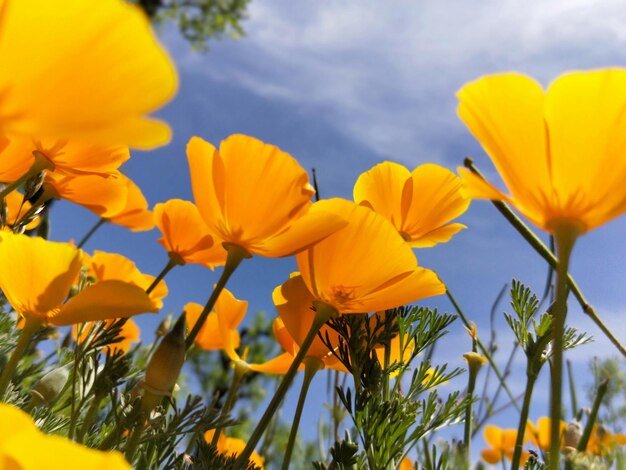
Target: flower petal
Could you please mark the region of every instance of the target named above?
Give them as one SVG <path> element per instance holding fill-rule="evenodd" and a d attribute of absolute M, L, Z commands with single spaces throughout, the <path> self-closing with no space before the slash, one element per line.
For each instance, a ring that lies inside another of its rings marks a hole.
<path fill-rule="evenodd" d="M 485 426 L 483 432 L 483 436 L 486 442 L 492 447 L 496 449 L 501 449 L 502 445 L 503 433 L 502 429 L 497 426 L 490 424 Z"/>
<path fill-rule="evenodd" d="M 257 372 L 281 375 L 285 374 L 293 362 L 294 358 L 292 354 L 286 352 L 261 364 L 249 364 L 251 370 Z M 298 370 L 304 370 L 304 366 L 301 364 Z"/>
<path fill-rule="evenodd" d="M 138 186 L 129 178 L 123 175 L 118 176 L 125 182 L 127 189 L 127 197 L 126 202 L 121 211 L 106 218 L 109 222 L 126 227 L 134 231 L 143 231 L 152 229 L 154 226 L 154 221 L 152 212 L 148 210 L 148 204 L 144 196 Z"/>
<path fill-rule="evenodd" d="M 150 297 L 140 287 L 117 280 L 110 280 L 96 283 L 80 292 L 69 300 L 59 311 L 51 315 L 49 319 L 50 323 L 59 326 L 64 326 L 82 322 L 123 318 L 142 313 L 155 313 L 159 310 L 154 307 Z"/>

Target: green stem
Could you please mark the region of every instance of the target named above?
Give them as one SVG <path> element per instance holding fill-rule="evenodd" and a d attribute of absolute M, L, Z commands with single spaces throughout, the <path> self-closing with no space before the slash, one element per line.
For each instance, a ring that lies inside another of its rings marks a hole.
<path fill-rule="evenodd" d="M 96 394 L 93 399 L 83 421 L 82 425 L 76 437 L 76 441 L 82 444 L 84 436 L 91 425 L 97 413 L 101 401 L 101 397 Z"/>
<path fill-rule="evenodd" d="M 338 316 L 337 310 L 333 307 L 321 301 L 313 301 L 313 306 L 315 309 L 315 317 L 310 329 L 290 367 L 282 380 L 265 412 L 253 432 L 245 448 L 236 461 L 234 468 L 245 469 L 249 458 L 273 416 L 283 399 L 300 365 L 322 326 L 330 319 Z"/>
<path fill-rule="evenodd" d="M 465 468 L 469 469 L 471 464 L 470 457 L 471 453 L 470 451 L 471 443 L 472 427 L 473 401 L 473 397 L 478 371 L 478 367 L 473 367 L 470 363 L 469 370 L 468 388 L 467 392 L 468 400 L 465 413 L 464 434 L 463 448 L 464 456 Z"/>
<path fill-rule="evenodd" d="M 488 350 L 479 338 L 477 338 L 477 344 L 482 354 L 486 357 L 499 380 L 500 384 L 507 394 L 513 405 L 519 413 L 520 408 L 516 398 L 512 393 L 508 387 L 503 376 Z M 471 325 L 468 319 L 458 304 L 447 286 L 446 287 L 446 294 L 454 307 L 457 313 L 466 327 L 471 329 Z"/>
<path fill-rule="evenodd" d="M 609 382 L 609 378 L 607 378 L 602 381 L 598 387 L 597 393 L 588 419 L 581 437 L 578 444 L 577 449 L 580 453 L 585 451 L 593 429 L 601 403 L 607 391 Z"/>
<path fill-rule="evenodd" d="M 524 437 L 527 424 L 532 394 L 536 380 L 538 376 L 537 373 L 533 373 L 529 371 L 527 373 L 527 380 L 520 416 L 517 433 L 516 440 L 511 467 L 513 469 L 518 469 L 520 466 L 521 457 L 523 448 Z"/>
<path fill-rule="evenodd" d="M 563 340 L 567 307 L 568 286 L 567 281 L 569 261 L 574 244 L 579 231 L 575 226 L 567 222 L 562 222 L 554 227 L 554 232 L 559 259 L 556 270 L 557 276 L 555 301 L 552 316 L 552 350 L 551 386 L 550 413 L 551 417 L 550 448 L 550 470 L 558 470 L 560 455 L 560 427 L 562 398 Z"/>
<path fill-rule="evenodd" d="M 233 378 L 224 404 L 221 410 L 218 423 L 222 423 L 227 417 L 235 402 L 236 394 L 237 390 L 242 379 L 249 370 L 249 366 L 236 363 L 235 362 Z M 222 430 L 222 426 L 218 426 L 215 431 L 211 443 L 212 446 L 217 446 L 218 441 Z"/>
<path fill-rule="evenodd" d="M 163 278 L 176 266 L 181 264 L 181 261 L 175 257 L 170 256 L 168 262 L 160 273 L 155 278 L 151 284 L 146 290 L 146 294 L 150 294 L 156 287 Z"/>
<path fill-rule="evenodd" d="M 227 251 L 227 256 L 224 269 L 211 295 L 194 326 L 190 332 L 186 339 L 186 348 L 190 348 L 211 311 L 212 311 L 219 296 L 226 284 L 232 274 L 243 260 L 252 256 L 245 248 L 232 244 L 224 243 L 224 247 Z"/>
<path fill-rule="evenodd" d="M 303 382 L 298 401 L 296 410 L 293 421 L 291 425 L 291 429 L 282 465 L 282 470 L 288 470 L 291 457 L 296 438 L 304 404 L 306 399 L 307 393 L 311 382 L 316 373 L 324 367 L 324 363 L 316 357 L 309 356 L 302 359 L 305 366 Z"/>
<path fill-rule="evenodd" d="M 141 436 L 143 432 L 144 426 L 144 417 L 142 413 L 132 431 L 126 446 L 125 454 L 126 460 L 132 464 L 136 450 L 140 441 Z"/>
<path fill-rule="evenodd" d="M 20 178 L 4 187 L 0 192 L 0 199 L 4 198 L 13 191 L 25 182 L 47 169 L 53 168 L 53 164 L 42 154 L 37 151 L 33 151 L 35 159 L 30 169 L 23 175 Z"/>
<path fill-rule="evenodd" d="M 576 390 L 574 380 L 573 372 L 571 366 L 571 361 L 567 360 L 566 365 L 568 373 L 568 378 L 570 393 L 571 402 L 572 410 L 572 417 L 576 417 L 578 414 L 578 410 Z"/>
<path fill-rule="evenodd" d="M 34 334 L 39 328 L 41 325 L 41 320 L 31 317 L 25 317 L 25 322 L 21 334 L 10 358 L 4 368 L 0 377 L 0 399 L 2 399 L 13 376 L 20 359 L 21 359 L 29 344 Z"/>
<path fill-rule="evenodd" d="M 554 254 L 543 242 L 513 211 L 507 204 L 501 201 L 491 201 L 496 208 L 526 240 L 537 253 L 545 259 L 552 268 L 556 268 L 557 264 L 557 259 Z M 572 293 L 578 301 L 584 313 L 591 318 L 591 319 L 620 352 L 626 358 L 626 349 L 613 334 L 608 327 L 604 324 L 595 311 L 595 309 L 590 305 L 577 284 L 571 275 L 567 273 L 567 282 Z M 468 169 L 478 176 L 484 179 L 483 175 L 480 172 L 475 166 L 471 158 L 466 158 L 464 164 Z"/>
<path fill-rule="evenodd" d="M 88 231 L 78 244 L 76 248 L 82 248 L 95 232 L 103 225 L 108 221 L 104 218 L 100 218 L 96 224 Z"/>

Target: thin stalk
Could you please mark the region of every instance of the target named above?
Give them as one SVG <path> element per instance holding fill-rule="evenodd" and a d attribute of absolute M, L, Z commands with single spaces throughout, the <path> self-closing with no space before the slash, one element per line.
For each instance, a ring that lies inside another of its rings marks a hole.
<path fill-rule="evenodd" d="M 607 391 L 609 382 L 609 378 L 606 378 L 599 384 L 592 408 L 583 432 L 578 444 L 577 449 L 580 453 L 585 451 L 593 429 L 601 403 Z"/>
<path fill-rule="evenodd" d="M 78 249 L 82 248 L 95 232 L 103 225 L 108 221 L 104 218 L 100 218 L 96 224 L 86 233 L 80 241 L 77 246 Z"/>
<path fill-rule="evenodd" d="M 243 260 L 252 256 L 245 248 L 232 244 L 224 243 L 224 247 L 227 251 L 227 256 L 224 269 L 211 295 L 194 326 L 190 332 L 186 339 L 186 348 L 190 348 L 211 311 L 212 311 L 218 298 L 230 277 Z"/>
<path fill-rule="evenodd" d="M 501 201 L 491 201 L 496 208 L 509 222 L 526 240 L 537 253 L 545 259 L 552 268 L 556 268 L 557 264 L 557 259 L 554 254 L 543 242 L 515 213 L 507 204 Z M 626 349 L 613 334 L 608 327 L 604 324 L 595 311 L 595 309 L 590 305 L 572 276 L 568 272 L 567 277 L 567 283 L 572 293 L 578 301 L 584 313 L 591 318 L 591 319 L 620 352 L 626 358 Z M 463 165 L 478 176 L 484 179 L 483 175 L 480 172 L 475 166 L 471 158 L 466 158 Z"/>
<path fill-rule="evenodd" d="M 473 397 L 478 371 L 481 366 L 475 366 L 468 361 L 469 365 L 469 376 L 467 394 L 469 399 L 466 407 L 464 429 L 464 436 L 463 447 L 465 467 L 468 469 L 470 468 L 470 457 L 471 453 L 470 449 L 471 445 L 473 404 Z"/>
<path fill-rule="evenodd" d="M 23 329 L 13 352 L 11 355 L 0 376 L 0 400 L 3 397 L 10 382 L 13 377 L 14 373 L 19 362 L 27 348 L 34 334 L 39 328 L 41 325 L 41 321 L 32 317 L 26 317 Z"/>
<path fill-rule="evenodd" d="M 180 260 L 175 257 L 170 256 L 168 262 L 159 274 L 155 278 L 148 288 L 145 290 L 146 294 L 150 294 L 156 287 L 163 278 L 176 266 L 181 264 Z"/>
<path fill-rule="evenodd" d="M 333 307 L 320 301 L 314 301 L 313 306 L 315 309 L 315 317 L 310 329 L 290 367 L 281 382 L 267 408 L 252 434 L 245 448 L 236 460 L 234 468 L 244 469 L 253 451 L 283 399 L 295 375 L 307 352 L 322 326 L 330 319 L 338 316 L 337 310 Z"/>
<path fill-rule="evenodd" d="M 311 382 L 316 373 L 324 367 L 323 361 L 315 357 L 309 356 L 302 359 L 305 366 L 303 382 L 298 401 L 295 414 L 291 425 L 291 429 L 282 465 L 282 470 L 288 470 L 290 461 L 298 430 L 302 412 L 308 391 Z"/>
<path fill-rule="evenodd" d="M 570 392 L 570 396 L 572 409 L 572 416 L 575 417 L 579 414 L 578 413 L 577 396 L 576 391 L 571 363 L 571 361 L 567 360 L 566 363 L 568 375 L 568 379 Z"/>
<path fill-rule="evenodd" d="M 131 463 L 133 462 L 135 452 L 140 442 L 140 439 L 144 429 L 144 417 L 142 413 L 139 418 L 135 426 L 132 431 L 130 436 L 127 442 L 125 453 L 126 460 Z"/>
<path fill-rule="evenodd" d="M 0 192 L 0 199 L 4 198 L 13 191 L 25 182 L 47 169 L 53 168 L 53 164 L 42 154 L 35 150 L 33 153 L 35 159 L 30 169 L 23 175 L 20 178 L 4 187 Z"/>
<path fill-rule="evenodd" d="M 578 232 L 577 228 L 569 223 L 565 222 L 556 226 L 554 231 L 559 259 L 556 270 L 557 275 L 555 303 L 552 313 L 552 347 L 551 388 L 550 411 L 551 416 L 550 449 L 550 470 L 558 470 L 560 455 L 560 429 L 562 393 L 563 340 L 567 307 L 568 286 L 567 281 L 569 260 Z"/>
<path fill-rule="evenodd" d="M 88 409 L 82 424 L 76 436 L 76 441 L 82 444 L 84 436 L 88 430 L 96 416 L 101 401 L 101 397 L 96 393 Z"/>
<path fill-rule="evenodd" d="M 235 362 L 233 378 L 227 394 L 225 402 L 221 410 L 218 423 L 222 423 L 226 419 L 235 402 L 236 393 L 243 377 L 249 371 L 249 367 Z M 211 443 L 212 446 L 217 446 L 218 441 L 222 430 L 222 426 L 218 426 L 215 430 Z"/>
<path fill-rule="evenodd" d="M 527 424 L 532 394 L 538 374 L 527 372 L 527 380 L 519 421 L 514 452 L 513 454 L 511 468 L 517 470 L 520 466 L 521 457 L 523 448 L 524 437 Z"/>
<path fill-rule="evenodd" d="M 389 367 L 390 363 L 391 355 L 391 346 L 390 341 L 385 343 L 384 358 L 383 370 L 385 370 Z M 388 374 L 385 374 L 383 380 L 383 399 L 388 401 L 390 393 L 390 378 Z"/>
<path fill-rule="evenodd" d="M 499 380 L 500 384 L 507 394 L 513 405 L 519 413 L 520 408 L 516 398 L 512 393 L 508 387 L 503 376 L 488 350 L 479 338 L 476 338 L 477 344 L 482 354 L 486 357 Z M 468 319 L 458 304 L 447 286 L 446 287 L 446 294 L 454 307 L 457 313 L 466 327 L 471 329 L 471 325 Z"/>

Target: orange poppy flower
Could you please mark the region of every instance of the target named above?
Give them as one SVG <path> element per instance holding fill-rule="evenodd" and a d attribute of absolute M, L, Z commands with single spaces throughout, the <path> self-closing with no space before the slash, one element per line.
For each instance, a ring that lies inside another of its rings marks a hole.
<path fill-rule="evenodd" d="M 103 0 L 96 4 L 88 0 L 75 0 L 59 9 L 57 3 L 44 0 L 21 0 L 0 3 L 0 56 L 3 60 L 0 75 L 0 129 L 7 133 L 40 138 L 78 138 L 86 141 L 149 148 L 167 143 L 171 133 L 167 125 L 145 116 L 168 102 L 176 92 L 177 78 L 172 63 L 158 43 L 146 17 L 137 7 L 120 0 Z M 29 66 L 24 66 L 24 57 L 28 57 Z"/>
<path fill-rule="evenodd" d="M 50 242 L 38 237 L 33 238 L 9 233 L 0 233 L 0 287 L 11 305 L 26 321 L 63 326 L 81 322 L 103 320 L 157 311 L 150 299 L 140 287 L 118 280 L 107 280 L 93 285 L 83 290 L 64 303 L 81 269 L 81 252 L 71 245 L 66 243 Z"/>
<path fill-rule="evenodd" d="M 49 469 L 61 469 L 76 470 L 88 468 L 104 468 L 114 470 L 130 470 L 131 466 L 119 451 L 100 451 L 88 448 L 59 435 L 51 435 L 41 432 L 28 414 L 14 406 L 6 404 L 0 404 L 0 462 L 5 469 L 35 470 L 44 468 Z"/>
<path fill-rule="evenodd" d="M 551 441 L 550 436 L 551 418 L 547 417 L 539 417 L 536 427 L 531 421 L 527 421 L 525 438 L 531 442 L 537 447 L 542 450 L 550 450 Z M 563 446 L 563 440 L 564 434 L 567 428 L 567 423 L 561 420 L 560 425 L 561 447 Z"/>
<path fill-rule="evenodd" d="M 388 220 L 367 208 L 342 199 L 321 200 L 312 206 L 311 213 L 331 212 L 348 221 L 348 225 L 296 256 L 302 278 L 308 289 L 315 298 L 333 307 L 340 313 L 362 313 L 389 309 L 427 297 L 444 293 L 446 288 L 434 272 L 418 266 L 416 258 L 411 248 L 402 238 Z"/>
<path fill-rule="evenodd" d="M 224 454 L 237 456 L 244 450 L 246 443 L 241 439 L 237 438 L 227 437 L 221 432 L 217 444 L 217 449 L 219 453 Z M 264 468 L 264 460 L 257 452 L 253 451 L 249 459 L 251 461 L 258 467 L 262 469 Z M 215 432 L 215 430 L 210 430 L 205 432 L 204 436 L 206 443 L 211 443 Z"/>
<path fill-rule="evenodd" d="M 120 212 L 114 214 L 106 218 L 106 221 L 126 227 L 133 231 L 144 231 L 152 229 L 155 225 L 154 221 L 154 217 L 152 213 L 148 208 L 148 204 L 139 187 L 129 178 L 124 175 L 117 176 L 123 181 L 126 186 L 126 200 L 124 205 Z"/>
<path fill-rule="evenodd" d="M 420 165 L 411 172 L 405 167 L 399 164 L 386 161 L 375 166 L 368 171 L 360 175 L 354 187 L 354 199 L 356 203 L 368 207 L 387 218 L 395 227 L 406 241 L 414 248 L 430 247 L 440 243 L 449 241 L 453 235 L 467 227 L 460 223 L 448 223 L 466 211 L 470 201 L 460 179 L 450 171 L 440 166 L 433 164 Z"/>
<path fill-rule="evenodd" d="M 483 434 L 485 440 L 490 447 L 481 451 L 481 455 L 482 459 L 491 464 L 495 464 L 503 460 L 505 456 L 511 461 L 514 452 L 517 435 L 516 429 L 502 429 L 497 426 L 490 424 L 485 426 Z M 521 466 L 523 466 L 529 457 L 528 451 L 522 451 Z"/>
<path fill-rule="evenodd" d="M 344 221 L 334 214 L 321 211 L 310 212 L 311 200 L 314 190 L 309 183 L 307 174 L 294 158 L 276 147 L 244 135 L 232 135 L 221 143 L 219 151 L 209 143 L 195 136 L 188 142 L 187 153 L 190 167 L 193 192 L 196 204 L 209 229 L 225 242 L 242 247 L 250 253 L 270 257 L 289 256 L 318 242 L 345 225 Z"/>
<path fill-rule="evenodd" d="M 92 257 L 85 256 L 84 264 L 89 269 L 89 274 L 94 276 L 96 280 L 95 286 L 105 281 L 115 280 L 136 286 L 144 292 L 152 283 L 156 278 L 151 275 L 141 273 L 134 262 L 119 254 L 109 253 L 99 251 L 95 251 Z M 161 309 L 163 305 L 162 299 L 169 293 L 165 281 L 161 280 L 154 289 L 150 292 L 149 297 L 154 311 Z"/>
<path fill-rule="evenodd" d="M 553 233 L 564 223 L 575 228 L 579 234 L 593 229 L 626 212 L 626 197 L 623 182 L 626 177 L 626 161 L 623 157 L 623 149 L 626 144 L 626 117 L 622 111 L 626 103 L 626 69 L 606 69 L 584 72 L 572 72 L 560 76 L 544 91 L 540 85 L 530 77 L 515 73 L 507 73 L 483 77 L 464 86 L 457 94 L 459 100 L 458 115 L 488 153 L 510 192 L 510 196 L 465 169 L 459 169 L 466 181 L 472 197 L 508 201 L 538 227 Z"/>
<path fill-rule="evenodd" d="M 118 336 L 121 340 L 104 348 L 105 351 L 110 349 L 111 355 L 121 350 L 124 354 L 128 352 L 133 344 L 140 341 L 140 330 L 136 323 L 132 319 L 128 318 L 125 323 L 124 323 Z M 72 329 L 72 334 L 75 340 L 80 341 L 85 340 L 91 329 L 93 324 L 91 323 L 86 323 L 83 328 L 79 339 L 78 335 L 78 325 L 74 325 Z M 105 328 L 109 328 L 117 319 L 105 320 Z"/>
<path fill-rule="evenodd" d="M 586 452 L 602 456 L 613 449 L 620 446 L 626 446 L 626 435 L 620 433 L 612 434 L 602 426 L 595 424 L 593 427 L 592 432 L 587 445 Z"/>
<path fill-rule="evenodd" d="M 26 200 L 24 198 L 23 194 L 17 191 L 13 191 L 5 197 L 4 201 L 6 205 L 7 213 L 6 221 L 8 226 L 14 226 L 18 224 L 26 213 L 31 209 L 32 205 Z M 23 228 L 26 230 L 31 230 L 37 227 L 40 223 L 39 217 L 36 217 Z"/>
<path fill-rule="evenodd" d="M 156 224 L 163 235 L 159 240 L 168 252 L 170 257 L 174 256 L 182 263 L 197 263 L 212 268 L 225 264 L 227 251 L 219 243 L 215 243 L 212 235 L 203 220 L 196 206 L 191 202 L 178 199 L 173 199 L 166 202 L 155 205 L 154 214 Z"/>

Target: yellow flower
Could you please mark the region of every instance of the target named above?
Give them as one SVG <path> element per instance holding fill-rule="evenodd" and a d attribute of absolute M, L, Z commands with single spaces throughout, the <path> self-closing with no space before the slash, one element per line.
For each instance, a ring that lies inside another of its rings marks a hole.
<path fill-rule="evenodd" d="M 440 243 L 449 241 L 453 235 L 467 226 L 461 224 L 448 222 L 464 213 L 468 207 L 470 201 L 459 178 L 450 171 L 436 164 L 425 164 L 417 167 L 411 172 L 405 167 L 399 164 L 387 161 L 377 165 L 368 171 L 360 175 L 354 187 L 354 199 L 357 204 L 366 206 L 387 218 L 395 227 L 409 244 L 415 248 L 430 247 Z"/>
<path fill-rule="evenodd" d="M 149 148 L 167 143 L 170 137 L 168 125 L 145 116 L 160 107 L 173 97 L 177 86 L 176 72 L 169 58 L 157 42 L 146 17 L 137 7 L 120 0 L 103 0 L 95 3 L 90 0 L 66 1 L 60 9 L 58 3 L 45 0 L 22 0 L 0 2 L 0 55 L 2 62 L 0 73 L 0 130 L 6 133 L 39 138 L 78 138 L 86 141 Z"/>
<path fill-rule="evenodd" d="M 88 448 L 57 435 L 50 435 L 40 432 L 30 416 L 12 405 L 0 404 L 0 469 L 37 470 L 41 469 L 56 470 L 108 469 L 115 470 L 130 470 L 131 467 L 120 452 L 104 452 Z"/>
<path fill-rule="evenodd" d="M 216 302 L 215 309 L 207 318 L 195 340 L 196 345 L 205 350 L 225 350 L 238 348 L 240 343 L 240 336 L 237 330 L 244 318 L 248 307 L 248 302 L 238 299 L 227 289 L 223 289 Z M 200 304 L 192 303 L 188 303 L 184 308 L 190 331 L 196 323 L 203 308 Z"/>
<path fill-rule="evenodd" d="M 140 287 L 116 280 L 111 280 L 100 282 L 83 290 L 63 304 L 81 268 L 81 252 L 70 244 L 47 241 L 41 238 L 31 238 L 24 235 L 16 235 L 9 233 L 0 233 L 0 288 L 13 308 L 28 321 L 44 324 L 63 326 L 81 322 L 103 320 L 157 311 L 147 294 Z"/>
<path fill-rule="evenodd" d="M 215 242 L 213 237 L 203 220 L 196 206 L 191 202 L 178 199 L 173 199 L 163 203 L 157 204 L 154 208 L 155 223 L 163 235 L 159 241 L 169 253 L 170 257 L 174 256 L 180 263 L 196 263 L 204 265 L 212 269 L 217 266 L 225 264 L 226 252 L 220 244 Z"/>
<path fill-rule="evenodd" d="M 517 433 L 516 429 L 502 429 L 497 426 L 489 424 L 485 426 L 483 434 L 485 440 L 490 447 L 481 451 L 481 455 L 482 459 L 491 464 L 495 464 L 501 461 L 505 456 L 511 461 L 514 452 Z M 529 457 L 528 451 L 522 451 L 521 466 L 523 466 Z"/>
<path fill-rule="evenodd" d="M 466 85 L 458 92 L 459 116 L 483 146 L 495 165 L 511 195 L 506 195 L 492 185 L 466 170 L 459 169 L 466 181 L 473 197 L 508 201 L 537 226 L 553 234 L 562 223 L 575 227 L 580 234 L 593 229 L 626 212 L 626 195 L 623 182 L 626 177 L 626 160 L 623 155 L 626 142 L 626 115 L 622 112 L 626 103 L 626 71 L 617 68 L 584 72 L 571 72 L 558 77 L 545 92 L 535 80 L 521 74 L 509 73 L 483 77 Z"/>
<path fill-rule="evenodd" d="M 195 136 L 188 142 L 187 153 L 190 167 L 193 192 L 196 204 L 209 229 L 225 242 L 242 247 L 250 253 L 270 257 L 288 256 L 307 248 L 339 229 L 346 223 L 334 214 L 319 211 L 313 212 L 309 211 L 314 190 L 309 183 L 307 174 L 294 158 L 276 147 L 244 135 L 232 135 L 221 143 L 219 152 L 209 143 Z"/>
<path fill-rule="evenodd" d="M 217 444 L 217 449 L 219 453 L 237 456 L 244 450 L 246 443 L 242 439 L 227 437 L 221 432 Z M 253 451 L 249 460 L 253 462 L 257 467 L 264 468 L 264 460 L 258 453 Z M 204 438 L 207 443 L 211 443 L 215 432 L 214 430 L 205 431 Z"/>
<path fill-rule="evenodd" d="M 106 221 L 126 227 L 134 231 L 143 231 L 152 229 L 154 226 L 154 218 L 152 213 L 148 208 L 148 204 L 139 187 L 129 178 L 121 174 L 117 177 L 122 180 L 126 186 L 126 200 L 122 210 L 106 218 Z"/>
<path fill-rule="evenodd" d="M 525 438 L 531 442 L 537 447 L 542 450 L 550 450 L 550 442 L 551 444 L 550 434 L 551 418 L 547 417 L 540 417 L 537 422 L 536 426 L 530 421 L 527 422 L 526 429 Z M 567 423 L 561 420 L 560 424 L 561 448 L 563 445 L 563 440 L 564 434 L 567 428 Z"/>
<path fill-rule="evenodd" d="M 593 454 L 603 456 L 613 449 L 613 448 L 626 445 L 626 435 L 620 433 L 612 434 L 602 426 L 593 425 L 593 427 L 591 435 L 588 442 L 586 451 Z"/>
<path fill-rule="evenodd" d="M 274 330 L 274 336 L 286 352 L 287 356 L 284 361 L 287 367 L 284 371 L 290 366 L 313 323 L 316 315 L 311 308 L 312 304 L 315 299 L 304 283 L 302 277 L 299 273 L 293 273 L 289 280 L 274 289 L 272 296 L 274 304 L 279 314 L 279 318 L 275 319 L 273 326 Z M 337 332 L 328 326 L 323 326 L 308 350 L 306 356 L 320 359 L 325 367 L 335 369 L 343 372 L 347 371 L 345 367 L 324 343 L 321 338 L 328 338 L 333 345 L 340 343 Z"/>
<path fill-rule="evenodd" d="M 397 364 L 401 366 L 407 365 L 413 356 L 415 343 L 412 341 L 407 344 L 407 339 L 405 339 L 401 346 L 401 338 L 399 333 L 390 340 L 389 351 L 390 351 L 389 360 L 387 367 Z M 375 348 L 376 356 L 382 367 L 385 367 L 385 345 L 380 346 Z M 399 370 L 396 370 L 391 373 L 390 377 L 394 377 L 399 374 Z M 430 373 L 427 375 L 427 379 L 434 373 L 434 369 L 430 369 Z"/>
<path fill-rule="evenodd" d="M 7 212 L 7 216 L 6 221 L 8 226 L 13 226 L 19 223 L 22 218 L 32 207 L 30 203 L 24 199 L 24 195 L 17 191 L 13 191 L 5 197 L 5 201 Z M 39 217 L 36 217 L 25 226 L 25 230 L 31 230 L 35 228 L 39 225 L 40 221 Z"/>
<path fill-rule="evenodd" d="M 398 470 L 412 470 L 414 467 L 414 462 L 408 457 L 404 457 L 404 458 L 401 462 L 398 468 Z"/>
<path fill-rule="evenodd" d="M 95 286 L 104 282 L 114 280 L 123 282 L 140 288 L 144 294 L 146 289 L 150 286 L 155 279 L 155 277 L 151 275 L 141 273 L 134 262 L 119 254 L 109 253 L 99 251 L 95 251 L 92 257 L 85 256 L 84 264 L 89 269 L 89 273 L 95 277 L 96 281 Z M 149 294 L 149 298 L 153 309 L 157 311 L 162 308 L 163 304 L 162 300 L 168 293 L 168 287 L 162 279 Z"/>
<path fill-rule="evenodd" d="M 389 309 L 427 297 L 444 293 L 445 287 L 434 272 L 418 266 L 416 258 L 410 246 L 404 242 L 390 222 L 380 215 L 366 208 L 343 199 L 333 199 L 316 202 L 310 212 L 313 216 L 318 212 L 331 212 L 348 221 L 348 225 L 296 256 L 302 279 L 315 299 L 334 307 L 340 313 L 363 313 Z"/>
<path fill-rule="evenodd" d="M 128 318 L 122 327 L 118 337 L 122 340 L 105 347 L 105 351 L 108 349 L 113 354 L 118 351 L 126 353 L 131 349 L 131 345 L 140 341 L 140 329 L 132 319 Z M 72 329 L 72 336 L 78 341 L 84 341 L 92 328 L 92 323 L 86 323 L 83 327 L 81 336 L 78 339 L 78 325 L 74 325 Z M 116 319 L 105 320 L 105 328 L 109 327 L 114 323 Z"/>

